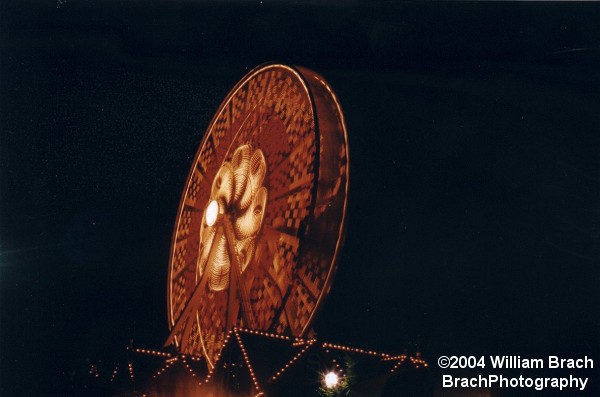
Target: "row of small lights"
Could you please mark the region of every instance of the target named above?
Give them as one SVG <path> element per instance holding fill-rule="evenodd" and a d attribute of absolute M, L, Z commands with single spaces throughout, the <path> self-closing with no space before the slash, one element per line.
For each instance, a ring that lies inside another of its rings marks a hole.
<path fill-rule="evenodd" d="M 118 364 L 113 371 L 110 381 L 111 382 L 113 382 L 117 375 L 118 371 Z"/>
<path fill-rule="evenodd" d="M 327 343 L 323 343 L 322 346 L 326 349 L 330 348 L 340 350 L 370 355 L 380 357 L 385 359 L 386 358 L 390 356 L 389 354 L 385 353 L 381 353 L 373 351 L 369 351 L 357 348 L 354 348 L 341 345 Z"/>
<path fill-rule="evenodd" d="M 410 357 L 411 362 L 412 362 L 415 367 L 415 368 L 419 368 L 420 366 L 427 367 L 428 367 L 428 363 L 422 359 L 418 358 Z"/>
<path fill-rule="evenodd" d="M 356 348 L 336 344 L 326 343 L 321 344 L 323 348 L 327 349 L 329 348 L 380 357 L 384 361 L 394 361 L 399 360 L 392 369 L 393 373 L 408 357 L 416 368 L 423 367 L 428 367 L 427 362 L 419 358 L 409 357 L 405 354 L 392 356 L 390 354 Z M 293 346 L 305 345 L 302 351 L 293 358 L 281 369 L 270 379 L 274 380 L 279 376 L 309 348 L 317 339 L 304 340 L 299 338 L 294 338 Z M 293 340 L 290 337 L 282 335 L 243 328 L 239 328 L 238 331 L 256 335 L 264 336 L 276 339 L 289 340 Z"/>
<path fill-rule="evenodd" d="M 216 368 L 216 363 L 220 361 L 219 360 L 223 351 L 223 349 L 221 349 L 221 350 L 218 354 L 215 360 L 215 364 L 209 371 L 205 379 L 205 383 L 209 382 L 212 375 Z M 225 346 L 228 342 L 230 338 L 234 331 L 232 330 L 230 331 L 229 331 L 224 340 L 222 346 Z"/>
<path fill-rule="evenodd" d="M 195 379 L 197 376 L 195 372 L 193 370 L 189 364 L 186 360 L 186 358 L 184 354 L 182 357 L 182 362 L 185 366 L 186 368 Z M 200 380 L 199 384 L 202 385 L 202 383 Z"/>
<path fill-rule="evenodd" d="M 92 364 L 89 371 L 89 375 L 93 376 L 96 378 L 100 378 L 100 373 L 96 365 Z M 110 382 L 113 382 L 115 379 L 117 375 L 118 371 L 118 364 L 117 364 L 114 369 L 111 375 Z"/>
<path fill-rule="evenodd" d="M 92 364 L 89 371 L 89 374 L 96 377 L 97 379 L 100 376 L 98 370 L 96 366 Z"/>
<path fill-rule="evenodd" d="M 406 360 L 408 358 L 412 363 L 415 368 L 420 368 L 421 366 L 426 368 L 428 367 L 428 363 L 420 358 L 408 357 L 404 355 L 403 356 L 399 356 L 399 361 L 394 365 L 390 371 L 390 373 L 394 373 Z"/>
<path fill-rule="evenodd" d="M 402 365 L 403 362 L 404 364 L 405 359 L 399 361 L 391 368 L 390 373 L 394 373 L 400 365 Z"/>
<path fill-rule="evenodd" d="M 256 389 L 260 391 L 260 388 L 253 369 L 242 341 L 239 332 L 243 332 L 249 334 L 263 336 L 275 339 L 286 340 L 291 340 L 293 339 L 287 336 L 244 328 L 237 328 L 237 327 L 228 333 L 223 341 L 223 347 L 227 344 L 232 334 L 235 334 L 247 364 Z M 139 349 L 135 348 L 134 352 L 164 357 L 171 357 L 171 358 L 166 361 L 166 365 L 158 371 L 153 377 L 154 378 L 161 375 L 171 364 L 177 361 L 177 357 L 172 357 L 170 354 L 159 351 L 147 349 Z M 295 343 L 306 344 L 307 342 L 311 343 L 303 349 L 302 353 L 316 340 L 305 341 L 299 338 L 295 338 Z M 216 366 L 213 366 L 209 371 L 203 383 L 209 383 Z M 182 355 L 186 367 L 192 374 L 195 378 L 197 376 L 185 361 L 186 356 Z M 190 359 L 194 361 L 200 361 L 201 357 L 190 356 Z M 219 360 L 223 350 L 221 350 L 215 360 L 216 364 Z M 289 361 L 291 365 L 301 354 Z M 264 395 L 261 391 L 258 395 Z M 280 372 L 283 372 L 283 368 Z"/>
<path fill-rule="evenodd" d="M 337 368 L 338 372 L 342 372 L 343 374 L 344 370 L 340 365 L 339 365 L 335 359 L 333 359 L 334 366 Z"/>
<path fill-rule="evenodd" d="M 303 349 L 297 354 L 270 379 L 275 380 L 313 345 L 316 341 L 316 339 L 305 340 L 300 338 L 293 338 L 283 335 L 244 328 L 240 328 L 234 327 L 226 336 L 223 342 L 223 346 L 226 345 L 232 334 L 234 334 L 241 349 L 255 387 L 259 392 L 255 397 L 264 395 L 260 388 L 252 366 L 239 332 L 288 341 L 293 340 L 293 346 L 305 345 Z M 369 355 L 379 357 L 384 361 L 394 361 L 399 360 L 391 370 L 392 374 L 408 357 L 416 368 L 422 367 L 428 367 L 428 365 L 424 360 L 403 355 L 392 356 L 386 353 L 383 353 L 324 342 L 322 346 L 328 353 L 330 348 L 345 351 Z M 155 374 L 154 378 L 158 377 L 178 359 L 167 353 L 159 351 L 146 349 L 132 349 L 136 352 L 163 357 L 171 357 L 170 359 L 166 361 L 166 365 Z M 203 383 L 208 383 L 216 368 L 216 364 L 209 371 Z M 186 356 L 182 355 L 183 361 L 186 367 L 195 378 L 196 376 L 192 369 L 185 360 Z M 133 381 L 133 367 L 129 362 L 130 377 Z M 200 361 L 202 357 L 188 356 L 193 361 Z M 219 361 L 223 349 L 216 357 L 215 364 Z M 336 367 L 339 367 L 336 362 Z"/>
<path fill-rule="evenodd" d="M 133 366 L 131 362 L 128 362 L 128 370 L 130 378 L 130 379 L 133 383 L 134 379 L 134 375 Z"/>
<path fill-rule="evenodd" d="M 136 348 L 132 350 L 137 353 L 147 354 L 160 357 L 170 357 L 165 361 L 166 365 L 158 371 L 153 377 L 154 378 L 161 375 L 162 373 L 174 363 L 179 360 L 179 357 L 170 355 L 169 353 L 148 349 L 140 349 Z M 201 357 L 181 355 L 182 360 L 187 368 L 195 378 L 197 376 L 186 361 L 187 357 L 188 358 L 193 361 L 200 361 Z M 130 363 L 130 371 L 132 375 L 132 368 Z M 133 381 L 133 375 L 132 378 Z"/>
<path fill-rule="evenodd" d="M 392 356 L 390 354 L 356 348 L 324 342 L 321 346 L 326 349 L 334 349 L 369 355 L 379 357 L 384 361 L 394 361 L 399 360 L 390 371 L 394 372 L 408 357 L 416 368 L 422 367 L 428 367 L 427 362 L 419 358 L 409 357 L 405 354 Z M 288 336 L 243 328 L 235 328 L 234 331 L 241 347 L 252 377 L 257 390 L 259 387 L 250 363 L 245 352 L 245 348 L 239 336 L 239 332 L 244 332 L 250 334 L 285 340 L 293 340 Z M 274 375 L 270 379 L 275 380 L 305 352 L 317 339 L 304 340 L 299 338 L 294 338 L 293 346 L 298 346 L 304 344 L 305 346 L 302 350 Z M 231 333 L 230 331 L 222 345 L 226 344 Z M 208 383 L 213 369 L 205 381 Z M 336 367 L 340 367 L 336 362 Z M 216 360 L 218 361 L 220 353 Z"/>
<path fill-rule="evenodd" d="M 164 352 L 154 350 L 144 349 L 140 349 L 136 348 L 132 350 L 138 353 L 148 354 L 160 357 L 171 357 L 171 354 Z"/>
<path fill-rule="evenodd" d="M 392 356 L 386 357 L 381 360 L 384 361 L 394 361 L 401 360 L 401 361 L 406 359 L 407 357 L 407 355 L 403 354 L 402 355 Z"/>
<path fill-rule="evenodd" d="M 402 354 L 403 355 L 392 356 L 386 353 L 380 353 L 373 351 L 369 351 L 361 349 L 327 343 L 323 343 L 323 348 L 332 348 L 345 351 L 350 351 L 350 352 L 366 354 L 379 357 L 384 361 L 398 361 L 392 368 L 390 372 L 392 373 L 396 371 L 402 364 L 408 358 L 410 359 L 413 364 L 415 368 L 426 367 L 427 369 L 428 365 L 427 362 L 419 358 L 407 357 L 409 356 Z"/>
<path fill-rule="evenodd" d="M 250 329 L 246 328 L 237 328 L 237 331 L 251 334 L 256 335 L 264 336 L 276 339 L 287 340 L 292 340 L 292 338 L 288 336 L 260 331 Z M 300 341 L 299 337 L 294 339 L 296 341 Z"/>
<path fill-rule="evenodd" d="M 234 326 L 233 331 L 240 347 L 242 351 L 242 354 L 247 365 L 252 379 L 254 384 L 257 391 L 261 391 L 256 377 L 253 368 L 251 364 L 247 353 L 245 347 L 243 343 L 240 335 L 236 327 L 235 328 Z"/>
<path fill-rule="evenodd" d="M 273 381 L 275 380 L 284 372 L 301 356 L 316 342 L 316 339 L 312 339 L 308 341 L 307 340 L 305 347 L 298 353 L 286 364 L 280 370 L 276 372 L 276 374 L 272 376 L 271 380 Z"/>
<path fill-rule="evenodd" d="M 158 377 L 168 369 L 168 368 L 173 364 L 169 362 L 165 362 L 165 365 L 158 370 L 154 376 L 153 374 L 153 378 L 157 378 Z"/>

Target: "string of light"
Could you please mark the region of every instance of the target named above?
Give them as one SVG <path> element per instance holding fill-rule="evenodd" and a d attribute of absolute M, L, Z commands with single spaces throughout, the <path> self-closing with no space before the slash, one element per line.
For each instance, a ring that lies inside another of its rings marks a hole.
<path fill-rule="evenodd" d="M 394 373 L 402 364 L 406 362 L 407 358 L 411 362 L 416 369 L 423 367 L 427 368 L 428 367 L 428 363 L 424 360 L 418 357 L 409 357 L 405 355 L 400 355 L 402 356 L 398 356 L 398 360 L 396 364 L 391 368 L 390 373 Z"/>
<path fill-rule="evenodd" d="M 89 374 L 95 377 L 95 378 L 99 378 L 100 377 L 99 372 L 96 366 L 97 365 L 92 364 L 89 371 Z"/>
<path fill-rule="evenodd" d="M 403 354 L 401 355 L 391 356 L 383 358 L 382 361 L 395 361 L 399 360 L 401 361 L 406 359 L 407 357 L 407 355 Z"/>
<path fill-rule="evenodd" d="M 271 381 L 273 381 L 277 379 L 284 372 L 300 357 L 316 342 L 316 339 L 312 339 L 308 341 L 307 341 L 303 349 L 299 352 L 287 363 L 278 371 L 271 377 Z M 296 344 L 297 342 L 293 343 Z"/>
<path fill-rule="evenodd" d="M 227 345 L 232 335 L 234 335 L 243 357 L 254 385 L 254 389 L 258 392 L 255 397 L 265 395 L 262 391 L 251 361 L 241 336 L 241 333 L 285 341 L 291 341 L 294 347 L 302 346 L 301 350 L 294 355 L 288 362 L 270 377 L 269 381 L 275 381 L 285 372 L 317 342 L 316 338 L 306 339 L 245 328 L 235 327 L 227 333 L 222 343 L 223 347 Z M 405 354 L 395 355 L 337 344 L 324 342 L 319 345 L 328 352 L 332 350 L 336 350 L 367 355 L 378 358 L 384 362 L 395 362 L 389 373 L 395 373 L 408 359 L 415 368 L 428 367 L 428 363 L 420 357 L 419 352 L 415 358 Z M 203 360 L 200 356 L 185 355 L 175 356 L 169 353 L 156 350 L 132 348 L 133 352 L 160 357 L 166 357 L 164 365 L 154 374 L 153 378 L 159 377 L 172 365 L 180 359 L 186 369 L 194 378 L 198 379 L 198 375 L 190 365 L 190 361 L 197 362 Z M 214 373 L 218 367 L 226 368 L 228 363 L 220 364 L 221 358 L 225 349 L 221 349 L 204 379 L 199 381 L 200 385 L 209 383 Z M 99 371 L 93 365 L 90 369 L 90 375 L 99 378 Z M 128 366 L 131 381 L 134 381 L 133 365 L 129 361 Z M 334 365 L 338 371 L 343 372 L 343 368 L 333 359 Z M 117 366 L 112 376 L 111 381 L 115 378 L 118 370 Z"/>
<path fill-rule="evenodd" d="M 217 364 L 219 361 L 223 351 L 223 349 L 221 349 L 221 350 L 218 354 L 215 360 L 215 364 L 210 368 L 208 373 L 205 379 L 205 383 L 208 383 L 213 373 L 217 367 Z M 223 346 L 226 346 L 230 338 L 234 331 L 235 330 L 230 330 L 227 334 L 223 342 Z"/>
<path fill-rule="evenodd" d="M 155 350 L 145 349 L 134 348 L 133 351 L 138 353 L 147 354 L 159 357 L 171 357 L 171 354 L 164 352 Z"/>
<path fill-rule="evenodd" d="M 112 373 L 110 380 L 110 382 L 113 382 L 116 377 L 118 372 L 118 367 L 119 369 L 118 365 L 116 365 Z"/>
<path fill-rule="evenodd" d="M 192 377 L 197 378 L 197 376 L 196 374 L 187 361 L 187 357 L 185 355 L 181 355 L 181 360 L 184 365 L 188 371 L 192 376 Z M 202 385 L 202 383 L 203 382 L 199 381 L 199 384 Z"/>
<path fill-rule="evenodd" d="M 357 353 L 363 354 L 385 358 L 389 357 L 390 355 L 386 353 L 381 353 L 369 350 L 367 350 L 356 348 L 335 344 L 327 343 L 326 342 L 322 344 L 322 348 L 328 349 L 328 348 Z"/>
<path fill-rule="evenodd" d="M 238 332 L 242 332 L 250 334 L 269 337 L 275 339 L 288 340 L 292 340 L 293 338 L 289 337 L 289 336 L 278 334 L 261 331 L 254 330 L 246 328 L 237 328 Z M 298 337 L 293 339 L 297 341 L 301 341 Z"/>
<path fill-rule="evenodd" d="M 240 335 L 237 329 L 234 326 L 233 331 L 240 347 L 242 351 L 242 354 L 247 365 L 256 390 L 260 392 L 260 388 L 251 363 Z"/>
<path fill-rule="evenodd" d="M 134 379 L 134 371 L 133 364 L 130 362 L 128 362 L 128 370 L 130 378 L 130 379 L 133 383 Z"/>
<path fill-rule="evenodd" d="M 163 373 L 174 363 L 165 361 L 164 365 L 153 375 L 153 378 L 156 378 L 163 374 Z"/>

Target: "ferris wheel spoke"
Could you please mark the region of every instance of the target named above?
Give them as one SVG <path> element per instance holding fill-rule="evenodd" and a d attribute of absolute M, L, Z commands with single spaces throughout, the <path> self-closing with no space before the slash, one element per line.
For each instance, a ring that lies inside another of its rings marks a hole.
<path fill-rule="evenodd" d="M 238 255 L 234 245 L 232 253 L 232 244 L 228 242 L 229 256 L 231 260 L 233 269 L 230 270 L 229 277 L 230 277 L 229 284 L 225 317 L 226 321 L 225 329 L 228 330 L 236 325 L 239 313 L 239 302 L 237 298 L 237 285 L 239 281 L 236 269 L 237 269 Z M 232 234 L 227 226 L 225 228 L 227 239 L 233 238 Z M 225 220 L 226 223 L 229 220 Z"/>
<path fill-rule="evenodd" d="M 231 277 L 230 284 L 228 292 L 228 297 L 226 313 L 225 317 L 226 319 L 226 330 L 228 330 L 235 326 L 238 320 L 240 303 L 237 296 L 237 284 L 239 281 L 236 272 L 231 272 Z"/>
<path fill-rule="evenodd" d="M 194 321 L 195 316 L 191 312 L 186 322 L 184 325 L 183 333 L 182 333 L 180 345 L 181 345 L 181 349 L 186 349 L 189 343 L 191 333 L 192 333 Z"/>
<path fill-rule="evenodd" d="M 194 313 L 197 309 L 206 288 L 207 281 L 209 277 L 205 275 L 201 279 L 200 283 L 196 287 L 193 292 L 191 297 L 188 301 L 186 305 L 175 323 L 170 334 L 165 343 L 165 346 L 172 344 L 175 336 L 179 333 L 181 328 L 186 325 L 185 322 L 189 318 L 193 317 Z M 191 321 L 188 321 L 188 325 Z M 182 343 L 184 343 L 182 339 Z"/>
<path fill-rule="evenodd" d="M 270 333 L 271 332 L 285 333 L 283 330 L 279 330 L 276 328 L 284 326 L 284 328 L 291 329 L 291 318 L 289 314 L 288 315 L 288 310 L 286 305 L 285 300 L 275 314 L 274 320 L 269 329 Z M 280 320 L 283 315 L 284 321 Z"/>
<path fill-rule="evenodd" d="M 282 199 L 287 199 L 291 195 L 310 189 L 313 183 L 313 179 L 309 179 L 298 182 L 298 184 L 290 185 L 284 189 L 274 193 L 272 201 L 276 201 Z"/>
<path fill-rule="evenodd" d="M 276 242 L 281 238 L 285 238 L 295 240 L 293 241 L 300 242 L 297 236 L 293 234 L 286 230 L 282 230 L 278 227 L 266 224 L 264 226 L 265 234 L 271 241 Z"/>
<path fill-rule="evenodd" d="M 252 307 L 250 303 L 249 294 L 243 280 L 243 271 L 235 245 L 235 235 L 233 227 L 230 220 L 225 216 L 223 220 L 224 228 L 226 233 L 230 256 L 232 263 L 232 273 L 235 273 L 235 277 L 237 286 L 237 290 L 242 306 L 242 314 L 244 321 L 249 328 L 255 328 L 256 324 Z"/>

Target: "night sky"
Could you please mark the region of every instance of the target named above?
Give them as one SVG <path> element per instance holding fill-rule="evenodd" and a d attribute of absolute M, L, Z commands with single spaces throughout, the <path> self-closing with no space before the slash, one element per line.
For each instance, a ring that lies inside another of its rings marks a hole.
<path fill-rule="evenodd" d="M 320 339 L 391 352 L 419 349 L 433 363 L 440 354 L 593 357 L 600 366 L 600 6 L 596 4 L 532 3 L 401 3 L 359 1 L 325 7 L 307 3 L 275 6 L 258 2 L 220 6 L 197 2 L 140 2 L 59 0 L 54 3 L 1 1 L 0 10 L 0 392 L 1 396 L 65 395 L 90 361 L 118 359 L 132 338 L 137 346 L 160 347 L 167 336 L 166 283 L 170 242 L 179 199 L 191 162 L 205 130 L 225 95 L 249 70 L 268 60 L 308 66 L 327 78 L 341 101 L 348 126 L 351 168 L 347 234 L 333 288 L 314 327 Z M 597 369 L 590 373 L 593 391 L 600 387 Z"/>

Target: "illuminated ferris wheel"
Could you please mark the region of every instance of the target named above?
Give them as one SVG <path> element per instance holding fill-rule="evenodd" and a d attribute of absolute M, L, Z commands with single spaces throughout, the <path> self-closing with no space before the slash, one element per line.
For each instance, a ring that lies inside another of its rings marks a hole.
<path fill-rule="evenodd" d="M 340 106 L 333 92 L 323 78 L 311 70 L 277 64 L 268 64 L 252 70 L 231 91 L 222 103 L 207 130 L 194 159 L 180 202 L 171 245 L 167 291 L 169 334 L 164 346 L 174 345 L 180 353 L 204 357 L 209 369 L 213 368 L 228 332 L 235 327 L 299 337 L 306 337 L 318 309 L 330 288 L 343 236 L 347 200 L 349 162 L 346 130 Z"/>

